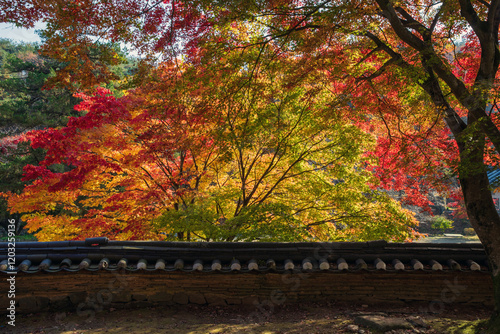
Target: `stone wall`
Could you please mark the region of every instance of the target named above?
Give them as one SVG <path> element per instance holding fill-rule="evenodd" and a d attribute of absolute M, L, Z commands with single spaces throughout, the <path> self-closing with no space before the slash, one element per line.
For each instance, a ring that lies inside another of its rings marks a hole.
<path fill-rule="evenodd" d="M 24 312 L 74 310 L 81 312 L 92 312 L 111 307 L 116 308 L 146 307 L 156 305 L 194 304 L 227 305 L 249 304 L 258 307 L 306 301 L 331 301 L 373 303 L 424 302 L 437 309 L 449 304 L 458 303 L 493 305 L 492 283 L 490 273 L 475 271 L 370 271 L 364 270 L 336 272 L 303 272 L 299 271 L 282 273 L 270 272 L 237 272 L 223 273 L 219 272 L 151 271 L 109 271 L 105 270 L 93 271 L 81 270 L 77 272 L 40 272 L 33 274 L 21 272 L 16 275 L 16 312 Z M 0 295 L 0 306 L 5 314 L 9 301 L 6 292 Z M 0 284 L 0 291 L 8 291 L 7 281 L 3 278 Z"/>

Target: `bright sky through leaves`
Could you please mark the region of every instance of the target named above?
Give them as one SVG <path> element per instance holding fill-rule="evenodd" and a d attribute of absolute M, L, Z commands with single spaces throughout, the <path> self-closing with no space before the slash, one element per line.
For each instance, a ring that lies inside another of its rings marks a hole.
<path fill-rule="evenodd" d="M 35 29 L 16 28 L 13 24 L 5 23 L 0 23 L 0 38 L 5 38 L 10 39 L 17 42 L 41 42 L 40 38 L 35 32 L 35 30 L 43 28 L 46 24 L 37 24 Z"/>

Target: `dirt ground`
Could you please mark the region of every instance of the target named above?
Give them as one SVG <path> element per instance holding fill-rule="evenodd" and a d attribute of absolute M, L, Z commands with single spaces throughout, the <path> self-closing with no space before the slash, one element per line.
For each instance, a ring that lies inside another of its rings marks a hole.
<path fill-rule="evenodd" d="M 309 303 L 258 310 L 253 306 L 241 307 L 192 306 L 176 307 L 172 306 L 130 310 L 121 310 L 111 309 L 85 316 L 70 312 L 31 314 L 17 314 L 15 327 L 9 326 L 5 320 L 0 323 L 0 332 L 16 334 L 21 333 L 57 333 L 72 334 L 89 333 L 128 334 L 165 333 L 184 334 L 213 333 L 221 334 L 225 333 L 294 334 L 335 333 L 354 333 L 365 334 L 382 332 L 362 326 L 358 326 L 355 322 L 356 317 L 365 314 L 373 314 L 414 320 L 414 328 L 394 330 L 387 332 L 392 334 L 407 333 L 482 333 L 481 329 L 489 315 L 490 309 L 479 307 L 467 307 L 448 305 L 444 308 L 430 312 L 433 308 L 428 305 L 398 305 L 390 306 L 323 304 Z"/>

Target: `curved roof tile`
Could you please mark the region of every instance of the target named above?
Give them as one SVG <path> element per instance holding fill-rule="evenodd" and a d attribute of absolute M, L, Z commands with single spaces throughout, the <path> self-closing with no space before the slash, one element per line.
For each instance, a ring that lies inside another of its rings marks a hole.
<path fill-rule="evenodd" d="M 15 246 L 15 263 L 13 267 L 8 266 L 8 243 L 4 242 L 0 243 L 0 273 L 23 272 L 29 273 L 90 270 L 165 271 L 173 271 L 220 272 L 224 273 L 237 272 L 261 272 L 295 270 L 333 272 L 364 270 L 373 271 L 410 271 L 415 270 L 434 271 L 447 270 L 488 272 L 487 257 L 482 245 L 478 243 L 455 244 L 405 243 L 389 243 L 385 241 L 316 243 L 219 243 L 168 242 L 152 241 L 110 241 L 106 238 L 94 238 L 81 241 L 36 242 L 17 242 Z"/>

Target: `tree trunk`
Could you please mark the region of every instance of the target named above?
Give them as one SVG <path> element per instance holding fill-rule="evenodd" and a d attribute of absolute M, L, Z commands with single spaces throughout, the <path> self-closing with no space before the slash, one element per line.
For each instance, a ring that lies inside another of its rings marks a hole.
<path fill-rule="evenodd" d="M 492 274 L 493 282 L 493 290 L 494 294 L 495 308 L 493 313 L 490 319 L 489 325 L 489 329 L 491 333 L 496 333 L 500 332 L 500 313 L 499 309 L 500 301 L 500 275 L 496 274 Z"/>
<path fill-rule="evenodd" d="M 474 149 L 465 150 L 461 150 L 461 164 L 463 168 L 460 172 L 459 178 L 469 219 L 472 226 L 478 235 L 480 240 L 484 246 L 489 259 L 489 264 L 492 275 L 493 282 L 495 307 L 490 322 L 490 329 L 495 330 L 491 333 L 498 333 L 500 328 L 500 217 L 494 204 L 491 190 L 487 176 L 486 166 L 483 162 L 483 151 L 481 147 L 482 144 L 478 144 Z"/>

